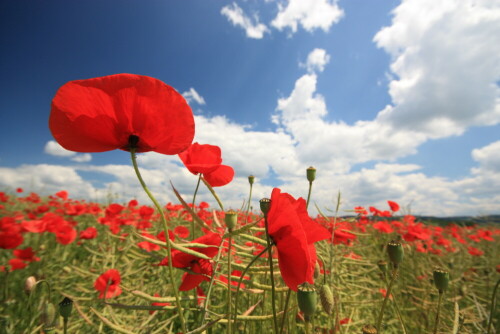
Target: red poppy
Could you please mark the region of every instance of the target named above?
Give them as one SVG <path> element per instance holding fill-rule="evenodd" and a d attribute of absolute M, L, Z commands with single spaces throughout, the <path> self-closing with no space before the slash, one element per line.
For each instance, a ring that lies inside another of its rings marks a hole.
<path fill-rule="evenodd" d="M 303 198 L 295 199 L 290 195 L 286 193 L 281 193 L 280 189 L 274 187 L 271 197 L 271 207 L 268 214 L 269 234 L 275 243 L 278 251 L 278 258 L 281 274 L 286 285 L 292 290 L 297 291 L 297 286 L 305 282 L 312 284 L 314 283 L 313 279 L 314 269 L 317 258 L 314 243 L 321 240 L 330 239 L 331 235 L 326 228 L 315 222 L 309 217 L 306 207 L 306 202 Z"/>
<path fill-rule="evenodd" d="M 96 228 L 94 227 L 88 227 L 88 228 L 82 231 L 80 231 L 79 238 L 82 239 L 92 239 L 96 238 L 98 233 Z"/>
<path fill-rule="evenodd" d="M 129 150 L 136 147 L 136 152 L 144 152 L 153 151 L 164 154 L 177 154 L 185 150 L 191 143 L 194 136 L 194 120 L 192 112 L 184 98 L 171 87 L 159 80 L 145 76 L 129 74 L 118 74 L 83 80 L 70 81 L 60 88 L 52 101 L 52 105 L 49 126 L 54 137 L 60 145 L 69 150 L 80 152 L 102 152 L 116 149 Z"/>
<path fill-rule="evenodd" d="M 16 191 L 18 193 L 22 193 L 24 191 L 23 188 L 17 188 Z"/>
<path fill-rule="evenodd" d="M 199 258 L 193 255 L 176 250 L 172 250 L 172 267 L 188 269 L 191 271 L 183 274 L 182 282 L 179 288 L 180 291 L 187 291 L 195 288 L 203 281 L 209 281 L 213 271 L 212 263 L 208 260 Z M 200 248 L 194 247 L 189 247 L 190 249 L 203 254 L 211 258 L 215 256 L 218 252 L 219 244 L 220 246 L 222 240 L 219 234 L 213 233 L 209 233 L 194 240 L 193 243 L 199 243 L 207 245 L 213 245 L 213 247 Z M 161 261 L 159 265 L 168 265 L 168 256 Z"/>
<path fill-rule="evenodd" d="M 32 247 L 28 247 L 24 249 L 17 249 L 13 251 L 13 254 L 15 257 L 24 261 L 31 262 L 40 261 L 40 258 L 35 256 L 35 252 L 33 251 Z"/>
<path fill-rule="evenodd" d="M 194 143 L 185 151 L 179 154 L 179 157 L 190 172 L 196 175 L 201 173 L 207 182 L 213 187 L 223 186 L 231 182 L 234 176 L 234 171 L 232 167 L 226 165 L 222 165 L 221 151 L 218 146 Z"/>
<path fill-rule="evenodd" d="M 468 253 L 473 256 L 480 256 L 484 255 L 484 252 L 481 250 L 471 246 L 469 246 L 468 249 Z"/>
<path fill-rule="evenodd" d="M 16 248 L 23 243 L 24 239 L 21 233 L 22 229 L 21 225 L 16 223 L 15 219 L 11 217 L 2 217 L 0 220 L 0 248 L 7 249 L 12 249 Z"/>
<path fill-rule="evenodd" d="M 122 293 L 121 287 L 119 286 L 121 279 L 119 271 L 115 269 L 110 269 L 98 277 L 94 284 L 94 288 L 99 292 L 99 298 L 104 298 L 105 291 L 106 293 L 105 298 L 110 298 L 118 296 Z"/>
<path fill-rule="evenodd" d="M 393 201 L 389 201 L 391 200 L 387 201 L 388 204 L 391 210 L 391 211 L 396 212 L 400 210 L 400 208 L 399 204 Z"/>

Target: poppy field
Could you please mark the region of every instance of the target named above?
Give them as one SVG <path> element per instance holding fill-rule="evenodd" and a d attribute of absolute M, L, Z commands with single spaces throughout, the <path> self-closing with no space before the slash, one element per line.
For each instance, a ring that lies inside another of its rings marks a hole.
<path fill-rule="evenodd" d="M 65 189 L 46 197 L 23 189 L 0 191 L 0 272 L 1 276 L 0 333 L 256 333 L 264 331 L 275 333 L 405 333 L 500 333 L 500 309 L 496 306 L 500 275 L 500 227 L 492 223 L 436 225 L 404 213 L 397 202 L 388 200 L 386 207 L 342 208 L 340 194 L 336 206 L 311 217 L 316 169 L 309 167 L 304 172 L 304 188 L 309 191 L 307 198 L 297 198 L 284 189 L 274 188 L 268 198 L 252 199 L 252 191 L 259 181 L 253 176 L 248 176 L 248 198 L 238 210 L 227 209 L 217 195 L 217 187 L 228 186 L 235 176 L 234 168 L 222 164 L 222 151 L 215 145 L 192 143 L 195 131 L 193 115 L 186 101 L 173 88 L 154 78 L 129 74 L 68 82 L 59 89 L 52 103 L 49 126 L 54 138 L 66 149 L 78 152 L 103 152 L 119 149 L 130 155 L 131 165 L 137 176 L 137 191 L 145 191 L 152 202 L 140 203 L 135 199 L 111 203 L 96 203 L 74 198 Z M 142 177 L 136 155 L 148 151 L 177 156 L 187 169 L 198 178 L 198 184 L 191 194 L 182 194 L 172 185 L 176 203 L 160 203 L 148 189 L 148 180 Z M 196 201 L 199 187 L 206 187 L 214 197 L 210 202 Z"/>

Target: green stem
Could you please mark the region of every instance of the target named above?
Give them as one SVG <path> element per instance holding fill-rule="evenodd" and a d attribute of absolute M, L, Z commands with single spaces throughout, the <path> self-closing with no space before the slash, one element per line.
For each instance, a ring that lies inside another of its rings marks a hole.
<path fill-rule="evenodd" d="M 272 307 L 274 327 L 274 334 L 278 334 L 278 327 L 276 311 L 276 294 L 275 289 L 274 274 L 272 256 L 271 240 L 270 239 L 268 224 L 267 215 L 265 215 L 264 220 L 265 218 L 265 223 L 266 237 L 268 253 L 268 259 L 270 270 L 271 287 L 272 297 Z"/>
<path fill-rule="evenodd" d="M 132 163 L 137 177 L 142 187 L 146 193 L 153 203 L 160 215 L 165 235 L 167 249 L 169 278 L 173 285 L 175 281 L 173 270 L 171 248 L 171 241 L 169 237 L 169 231 L 168 224 L 161 206 L 153 195 L 149 190 L 144 181 L 139 170 L 136 159 L 135 148 L 130 149 Z M 184 317 L 182 307 L 180 303 L 179 293 L 175 287 L 173 287 L 174 294 L 176 301 L 176 305 L 183 333 L 187 333 L 187 331 Z"/>
<path fill-rule="evenodd" d="M 68 318 L 64 318 L 63 321 L 63 334 L 67 334 Z"/>
<path fill-rule="evenodd" d="M 227 333 L 230 334 L 232 333 L 231 325 L 232 321 L 231 316 L 232 310 L 231 289 L 231 252 L 232 240 L 232 236 L 233 235 L 229 234 L 228 245 L 228 263 L 227 261 L 228 269 L 228 288 L 227 292 L 228 298 L 227 296 L 228 304 L 228 311 L 227 320 L 228 320 Z M 229 232 L 231 232 L 231 229 L 229 229 Z"/>
<path fill-rule="evenodd" d="M 213 271 L 210 282 L 209 281 L 209 286 L 206 297 L 203 309 L 202 324 L 201 322 L 200 327 L 204 325 L 206 319 L 208 306 L 209 306 L 212 289 L 212 288 L 214 284 L 216 274 L 216 270 L 213 270 Z M 220 259 L 222 253 L 224 240 L 222 238 L 219 248 L 218 252 L 214 266 L 214 268 L 218 268 L 219 263 Z"/>
<path fill-rule="evenodd" d="M 307 195 L 306 210 L 307 210 L 310 200 L 310 198 L 312 190 L 312 186 L 313 182 L 311 180 L 309 183 L 308 197 Z"/>
<path fill-rule="evenodd" d="M 491 302 L 490 313 L 487 329 L 487 334 L 489 334 L 491 329 L 492 324 L 493 314 L 495 310 L 496 304 L 496 294 L 500 284 L 500 279 L 499 279 L 496 284 L 494 288 Z"/>
<path fill-rule="evenodd" d="M 438 300 L 437 311 L 435 319 L 435 324 L 433 333 L 436 334 L 437 334 L 438 327 L 439 323 L 440 309 L 443 293 L 443 291 L 441 290 L 439 290 L 439 295 Z"/>
<path fill-rule="evenodd" d="M 250 210 L 252 195 L 253 184 L 250 184 L 250 188 L 249 197 L 246 213 L 246 218 L 248 223 L 248 215 Z"/>
<path fill-rule="evenodd" d="M 393 269 L 393 271 L 392 276 L 387 289 L 386 295 L 383 301 L 376 325 L 377 333 L 380 334 L 382 333 L 381 326 L 382 320 L 386 304 L 391 294 L 392 287 L 397 275 L 398 268 L 397 267 Z"/>
<path fill-rule="evenodd" d="M 393 294 L 393 302 L 396 312 L 404 334 L 407 334 L 406 328 L 400 311 L 397 301 L 395 296 Z M 386 275 L 383 272 L 382 276 L 383 274 L 384 281 L 388 284 Z"/>
<path fill-rule="evenodd" d="M 192 203 L 193 211 L 195 211 L 195 203 L 197 194 L 201 180 L 202 175 L 200 173 L 199 176 L 193 197 Z M 194 240 L 195 238 L 195 227 L 194 218 L 191 222 L 191 240 Z"/>
<path fill-rule="evenodd" d="M 268 251 L 269 245 L 268 247 L 264 248 L 259 254 L 254 257 L 243 271 L 238 282 L 237 288 L 236 289 L 235 296 L 234 300 L 235 308 L 237 311 L 239 294 L 240 287 L 242 283 L 243 278 L 248 270 L 253 264 L 256 260 L 260 258 L 264 253 Z M 233 321 L 234 323 L 237 319 L 237 312 L 235 312 L 234 316 Z M 235 327 L 232 328 L 236 328 L 236 325 Z"/>
<path fill-rule="evenodd" d="M 288 289 L 286 296 L 285 302 L 284 311 L 282 319 L 281 326 L 279 334 L 283 333 L 283 332 L 285 325 L 287 314 L 288 306 L 291 294 L 291 289 Z"/>

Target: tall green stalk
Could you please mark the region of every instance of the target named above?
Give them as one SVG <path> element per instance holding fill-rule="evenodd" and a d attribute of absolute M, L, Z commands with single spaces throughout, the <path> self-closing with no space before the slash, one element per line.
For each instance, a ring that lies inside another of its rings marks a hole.
<path fill-rule="evenodd" d="M 398 274 L 398 267 L 395 267 L 393 270 L 391 279 L 389 283 L 385 297 L 383 301 L 377 321 L 376 326 L 377 332 L 378 334 L 382 333 L 381 325 L 385 308 L 387 301 L 389 298 L 391 294 L 392 287 Z"/>
<path fill-rule="evenodd" d="M 272 256 L 272 250 L 271 243 L 268 226 L 267 214 L 266 213 L 264 217 L 265 221 L 266 239 L 267 243 L 268 257 L 269 262 L 270 272 L 272 295 L 272 307 L 274 327 L 274 334 L 278 334 L 278 325 L 276 311 L 276 295 L 274 278 L 274 274 Z"/>
<path fill-rule="evenodd" d="M 149 190 L 142 177 L 137 164 L 136 153 L 135 155 L 136 148 L 131 148 L 130 150 L 132 163 L 137 177 L 142 187 L 146 193 L 153 203 L 160 215 L 161 220 L 164 230 L 167 248 L 169 278 L 172 284 L 173 285 L 175 281 L 172 262 L 171 242 L 169 236 L 169 227 L 162 208 L 154 196 Z M 183 333 L 187 333 L 187 330 L 183 313 L 183 310 L 180 301 L 179 294 L 175 286 L 173 286 L 174 295 L 176 301 L 176 305 Z"/>
<path fill-rule="evenodd" d="M 497 291 L 499 287 L 500 283 L 500 279 L 499 279 L 496 284 L 493 290 L 492 299 L 491 301 L 490 314 L 487 329 L 487 334 L 489 334 L 491 329 L 493 317 L 493 314 L 495 310 L 496 302 L 496 297 Z"/>
<path fill-rule="evenodd" d="M 440 310 L 442 298 L 444 292 L 440 290 L 439 293 L 437 309 L 435 320 L 435 324 L 433 332 L 435 334 L 437 334 L 439 322 L 440 316 Z"/>
<path fill-rule="evenodd" d="M 195 204 L 197 193 L 198 192 L 202 176 L 200 173 L 198 178 L 197 185 L 195 189 L 195 191 L 193 195 L 192 205 L 193 207 L 193 212 L 195 209 Z M 191 240 L 193 240 L 196 238 L 195 233 L 195 225 L 194 218 L 191 222 Z"/>

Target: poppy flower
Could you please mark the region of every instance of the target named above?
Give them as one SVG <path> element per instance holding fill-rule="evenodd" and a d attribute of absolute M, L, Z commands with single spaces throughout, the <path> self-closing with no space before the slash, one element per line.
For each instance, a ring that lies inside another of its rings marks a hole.
<path fill-rule="evenodd" d="M 208 260 L 197 257 L 174 249 L 171 254 L 173 267 L 187 269 L 190 271 L 183 274 L 181 286 L 180 284 L 179 291 L 187 291 L 195 288 L 203 281 L 209 281 L 213 271 L 212 263 Z M 200 248 L 196 247 L 189 247 L 190 249 L 203 254 L 211 258 L 215 256 L 218 252 L 219 244 L 220 246 L 222 240 L 219 234 L 213 233 L 209 233 L 194 240 L 193 243 L 199 243 L 207 245 L 213 245 L 213 247 Z M 168 265 L 168 257 L 165 257 L 158 265 Z"/>
<path fill-rule="evenodd" d="M 122 293 L 121 287 L 119 286 L 121 279 L 119 271 L 115 269 L 110 269 L 98 277 L 94 284 L 94 288 L 99 292 L 99 298 L 110 298 L 118 296 Z M 104 295 L 106 291 L 106 295 Z"/>
<path fill-rule="evenodd" d="M 222 165 L 221 151 L 219 147 L 214 145 L 202 144 L 194 143 L 185 151 L 178 155 L 188 170 L 195 175 L 202 174 L 206 181 L 213 187 L 223 186 L 231 182 L 234 176 L 234 171 L 232 167 L 226 165 Z"/>
<path fill-rule="evenodd" d="M 157 79 L 146 76 L 130 74 L 117 74 L 90 79 L 70 81 L 59 88 L 52 102 L 49 126 L 53 136 L 61 146 L 68 150 L 79 152 L 101 152 L 119 149 L 129 151 L 132 147 L 138 152 L 154 151 L 159 153 L 173 155 L 184 151 L 192 142 L 194 135 L 194 118 L 191 110 L 184 98 L 171 87 Z"/>
<path fill-rule="evenodd" d="M 400 210 L 400 208 L 399 204 L 393 201 L 389 201 L 391 200 L 387 201 L 388 204 L 392 212 L 396 212 Z"/>
<path fill-rule="evenodd" d="M 271 206 L 268 216 L 268 220 L 269 234 L 276 245 L 278 252 L 278 260 L 281 274 L 286 285 L 292 290 L 297 291 L 297 286 L 306 282 L 313 284 L 313 280 L 314 270 L 317 258 L 314 243 L 321 240 L 330 239 L 331 235 L 328 230 L 310 218 L 307 212 L 306 206 L 306 202 L 303 198 L 295 199 L 290 195 L 286 193 L 281 193 L 280 189 L 274 187 L 271 197 Z"/>

